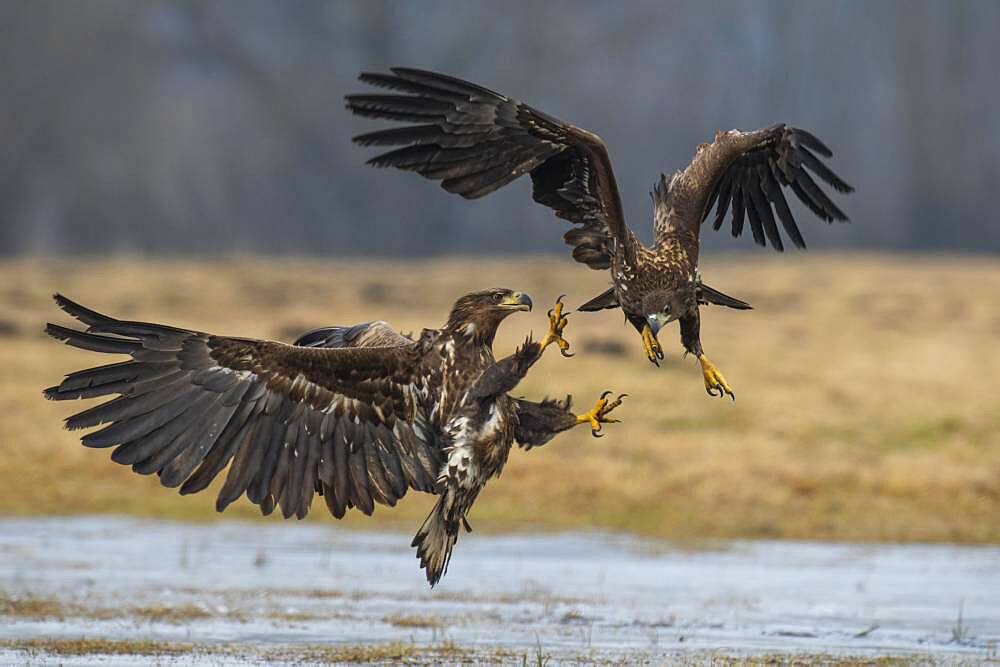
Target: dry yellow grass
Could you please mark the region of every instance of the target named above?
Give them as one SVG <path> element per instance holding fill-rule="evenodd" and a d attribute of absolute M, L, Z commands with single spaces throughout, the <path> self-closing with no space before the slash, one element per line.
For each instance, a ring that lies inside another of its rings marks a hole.
<path fill-rule="evenodd" d="M 385 616 L 382 622 L 396 627 L 409 628 L 420 628 L 424 629 L 435 628 L 443 628 L 448 624 L 445 619 L 437 616 L 429 615 L 407 615 L 395 614 Z"/>
<path fill-rule="evenodd" d="M 174 606 L 161 605 L 138 607 L 121 606 L 109 607 L 100 607 L 46 597 L 15 596 L 0 592 L 0 616 L 33 619 L 46 619 L 83 618 L 101 620 L 125 618 L 135 621 L 139 620 L 158 623 L 185 624 L 202 621 L 215 617 L 221 617 L 231 620 L 244 620 L 245 616 L 232 611 L 216 614 L 197 606 L 189 604 Z"/>
<path fill-rule="evenodd" d="M 757 255 L 753 258 L 714 257 L 702 266 L 709 284 L 754 303 L 756 311 L 703 310 L 703 343 L 738 394 L 736 404 L 705 396 L 696 360 L 682 357 L 675 326 L 660 334 L 668 360 L 660 370 L 644 361 L 638 338 L 616 312 L 574 315 L 566 332 L 579 355 L 568 360 L 553 354 L 543 359 L 516 393 L 531 397 L 572 393 L 583 410 L 606 388 L 631 394 L 603 440 L 593 440 L 584 428 L 561 436 L 541 450 L 514 452 L 502 478 L 491 482 L 470 515 L 474 528 L 491 530 L 601 527 L 663 537 L 774 537 L 861 540 L 1000 541 L 1000 394 L 993 385 L 1000 371 L 999 263 L 988 259 Z M 216 517 L 210 492 L 186 498 L 107 460 L 109 452 L 82 448 L 76 434 L 60 430 L 60 419 L 84 406 L 45 402 L 39 391 L 70 371 L 107 360 L 56 344 L 41 334 L 45 320 L 66 321 L 48 298 L 56 290 L 115 316 L 163 322 L 226 334 L 288 339 L 311 327 L 383 318 L 405 331 L 441 323 L 453 299 L 467 289 L 503 285 L 529 291 L 538 307 L 534 313 L 510 317 L 497 340 L 497 354 L 505 354 L 530 330 L 544 332 L 546 304 L 563 291 L 572 307 L 606 287 L 606 274 L 588 271 L 567 259 L 410 262 L 281 261 L 238 259 L 215 262 L 22 260 L 0 264 L 0 450 L 1 513 L 12 515 L 123 513 L 189 519 Z M 372 519 L 354 515 L 351 525 L 413 528 L 429 508 L 430 498 L 417 494 Z M 257 509 L 242 500 L 226 516 L 254 517 Z"/>

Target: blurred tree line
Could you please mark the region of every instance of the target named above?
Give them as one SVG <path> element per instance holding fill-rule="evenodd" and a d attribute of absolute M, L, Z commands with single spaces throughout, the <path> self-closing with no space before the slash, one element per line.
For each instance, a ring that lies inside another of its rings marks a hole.
<path fill-rule="evenodd" d="M 482 83 L 601 134 L 611 149 L 631 225 L 648 237 L 649 188 L 659 173 L 681 168 L 716 129 L 760 127 L 782 120 L 813 130 L 835 150 L 833 165 L 858 191 L 841 203 L 856 224 L 829 229 L 814 220 L 802 226 L 813 248 L 847 247 L 910 250 L 999 250 L 1000 228 L 993 202 L 1000 179 L 1000 120 L 996 70 L 1000 57 L 1000 2 L 629 2 L 389 2 L 110 0 L 5 0 L 0 9 L 0 254 L 139 252 L 181 254 L 241 252 L 397 256 L 473 253 L 558 251 L 562 222 L 531 202 L 527 179 L 481 201 L 466 202 L 413 175 L 364 168 L 369 152 L 351 144 L 350 136 L 377 126 L 348 115 L 342 95 L 361 90 L 355 74 L 396 64 L 437 69 Z M 747 238 L 736 244 L 719 233 L 709 242 L 716 247 L 752 247 Z"/>

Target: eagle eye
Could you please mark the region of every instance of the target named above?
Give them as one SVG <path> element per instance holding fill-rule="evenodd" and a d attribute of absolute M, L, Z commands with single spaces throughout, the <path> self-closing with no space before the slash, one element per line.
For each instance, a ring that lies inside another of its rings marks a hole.
<path fill-rule="evenodd" d="M 499 303 L 503 298 L 503 294 L 502 294 L 498 292 L 492 295 L 492 300 L 497 303 Z"/>

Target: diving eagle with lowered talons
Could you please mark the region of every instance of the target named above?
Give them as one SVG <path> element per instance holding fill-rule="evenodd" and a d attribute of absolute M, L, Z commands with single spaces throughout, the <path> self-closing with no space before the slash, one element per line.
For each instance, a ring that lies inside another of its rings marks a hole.
<path fill-rule="evenodd" d="M 315 493 L 322 495 L 332 516 L 341 519 L 352 506 L 369 516 L 377 504 L 393 506 L 410 488 L 440 496 L 412 542 L 432 587 L 444 575 L 461 525 L 470 530 L 466 515 L 487 481 L 501 473 L 513 442 L 529 450 L 577 424 L 589 424 L 596 437 L 624 396 L 611 400 L 607 391 L 586 414 L 571 413 L 571 399 L 534 402 L 508 396 L 551 343 L 570 357 L 562 332 L 567 323 L 560 298 L 549 314 L 549 331 L 539 342 L 528 339 L 512 355 L 497 361 L 491 349 L 498 326 L 510 314 L 532 309 L 531 298 L 520 292 L 495 287 L 458 298 L 443 328 L 423 330 L 417 340 L 398 334 L 384 322 L 320 329 L 303 335 L 295 345 L 253 339 L 225 337 L 163 325 L 112 319 L 56 294 L 58 307 L 87 326 L 85 331 L 49 323 L 46 332 L 55 339 L 87 351 L 131 356 L 128 360 L 70 373 L 60 384 L 44 391 L 50 400 L 119 396 L 66 418 L 69 430 L 105 426 L 81 438 L 86 447 L 115 447 L 111 459 L 141 474 L 157 473 L 162 484 L 186 494 L 202 491 L 229 465 L 215 506 L 220 512 L 243 494 L 267 516 L 279 507 L 285 518 L 306 516 Z"/>
<path fill-rule="evenodd" d="M 827 146 L 810 132 L 779 124 L 761 130 L 717 132 L 713 143 L 700 145 L 690 165 L 669 178 L 662 176 L 652 191 L 655 244 L 650 248 L 641 243 L 625 223 L 619 193 L 606 146 L 597 135 L 562 121 L 507 96 L 455 77 L 409 68 L 391 68 L 391 74 L 363 73 L 359 80 L 395 93 L 347 95 L 347 107 L 357 115 L 409 123 L 400 127 L 372 132 L 354 138 L 359 145 L 402 146 L 368 160 L 370 165 L 414 171 L 441 184 L 444 189 L 470 199 L 484 196 L 530 172 L 534 199 L 575 225 L 563 236 L 575 259 L 597 270 L 611 270 L 612 287 L 579 308 L 585 312 L 619 307 L 641 336 L 646 357 L 657 366 L 664 356 L 657 337 L 664 325 L 678 319 L 683 348 L 699 359 L 708 395 L 736 397 L 726 379 L 705 354 L 700 339 L 700 305 L 711 304 L 747 310 L 751 305 L 705 285 L 698 270 L 700 230 L 715 205 L 713 229 L 719 230 L 729 217 L 733 236 L 739 237 L 748 224 L 756 244 L 784 250 L 781 229 L 797 248 L 806 246 L 783 192 L 788 187 L 815 215 L 828 222 L 849 220 L 814 180 L 813 175 L 843 194 L 854 190 L 819 159 L 833 157 Z"/>

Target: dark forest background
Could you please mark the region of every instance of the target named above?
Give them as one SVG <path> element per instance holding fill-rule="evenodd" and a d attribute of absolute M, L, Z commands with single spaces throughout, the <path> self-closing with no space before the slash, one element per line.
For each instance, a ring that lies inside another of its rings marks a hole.
<path fill-rule="evenodd" d="M 411 174 L 380 172 L 362 165 L 371 153 L 350 143 L 350 136 L 378 126 L 349 116 L 342 95 L 361 90 L 356 73 L 399 64 L 440 70 L 477 81 L 601 134 L 611 149 L 631 225 L 648 237 L 649 189 L 657 174 L 681 168 L 716 129 L 753 128 L 783 120 L 813 130 L 835 150 L 834 166 L 858 191 L 841 202 L 856 224 L 829 229 L 812 219 L 804 227 L 812 248 L 1000 251 L 997 190 L 1000 185 L 1000 2 L 447 2 L 314 2 L 134 0 L 4 0 L 0 13 L 0 255 L 123 252 L 211 255 L 234 252 L 393 256 L 558 251 L 561 221 L 530 201 L 527 179 L 483 200 L 468 203 Z M 753 247 L 718 235 L 710 241 L 715 247 Z"/>

